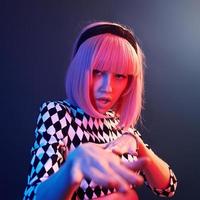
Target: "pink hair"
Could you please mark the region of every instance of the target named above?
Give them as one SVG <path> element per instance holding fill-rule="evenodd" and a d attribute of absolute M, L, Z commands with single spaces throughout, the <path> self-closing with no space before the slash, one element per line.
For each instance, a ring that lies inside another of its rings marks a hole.
<path fill-rule="evenodd" d="M 82 108 L 85 112 L 91 116 L 99 118 L 104 118 L 105 116 L 97 111 L 94 107 L 91 101 L 90 88 L 90 84 L 92 80 L 92 73 L 93 69 L 96 69 L 105 71 L 109 71 L 114 73 L 125 74 L 129 75 L 128 85 L 125 91 L 116 105 L 112 108 L 119 116 L 120 121 L 118 125 L 120 127 L 128 128 L 135 125 L 140 117 L 143 103 L 143 87 L 144 83 L 143 78 L 143 63 L 144 57 L 141 49 L 137 43 L 137 54 L 132 45 L 125 39 L 115 35 L 108 33 L 91 37 L 84 42 L 80 47 L 74 56 L 69 66 L 66 78 L 66 89 L 67 95 L 69 99 L 73 104 Z M 86 27 L 83 32 L 89 27 L 104 23 L 106 22 L 101 22 L 99 23 L 94 23 Z"/>

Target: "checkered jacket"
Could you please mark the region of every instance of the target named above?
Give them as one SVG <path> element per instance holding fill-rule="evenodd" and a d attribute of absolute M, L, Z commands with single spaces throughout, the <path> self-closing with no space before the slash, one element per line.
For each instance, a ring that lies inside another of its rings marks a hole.
<path fill-rule="evenodd" d="M 36 198 L 37 189 L 40 183 L 48 179 L 49 176 L 58 171 L 63 162 L 65 161 L 67 152 L 71 151 L 82 143 L 92 142 L 95 143 L 106 143 L 116 139 L 122 135 L 123 131 L 115 129 L 118 122 L 119 122 L 112 111 L 107 112 L 107 117 L 103 119 L 97 119 L 86 114 L 81 109 L 70 104 L 66 101 L 50 101 L 44 103 L 41 107 L 39 116 L 37 122 L 37 126 L 35 132 L 35 141 L 31 150 L 32 157 L 30 167 L 27 184 L 24 194 L 24 200 L 31 199 L 31 200 Z M 72 199 L 90 199 L 110 194 L 116 191 L 113 187 L 113 189 L 104 188 L 96 184 L 90 180 L 84 179 L 77 191 L 73 195 Z M 171 169 L 169 169 L 171 174 L 169 186 L 165 189 L 161 190 L 149 186 L 156 195 L 170 197 L 175 191 L 177 183 L 176 178 Z M 131 162 L 135 159 L 132 155 L 122 155 L 122 159 L 126 161 Z M 136 134 L 140 134 L 134 129 L 128 130 Z"/>

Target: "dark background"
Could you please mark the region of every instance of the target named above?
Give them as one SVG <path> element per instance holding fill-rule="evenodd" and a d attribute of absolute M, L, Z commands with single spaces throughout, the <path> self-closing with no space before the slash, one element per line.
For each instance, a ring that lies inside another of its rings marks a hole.
<path fill-rule="evenodd" d="M 8 1 L 0 1 L 1 25 L 0 37 L 1 87 L 1 143 L 0 147 L 1 157 L 1 177 L 0 181 L 1 199 L 21 199 L 26 182 L 26 178 L 30 159 L 30 149 L 34 139 L 34 133 L 39 107 L 43 101 L 65 99 L 64 78 L 66 69 L 69 62 L 72 44 L 81 27 L 87 23 L 96 20 L 106 20 L 118 22 L 131 26 L 135 31 L 144 50 L 147 65 L 145 76 L 146 80 L 145 101 L 145 109 L 143 113 L 144 126 L 141 130 L 144 138 L 159 155 L 171 165 L 177 176 L 179 181 L 177 192 L 173 199 L 180 200 L 199 199 L 199 165 L 200 161 L 199 152 L 200 130 L 199 126 L 200 118 L 200 109 L 199 105 L 200 99 L 200 65 L 200 0 L 170 0 L 166 1 L 156 0 L 147 1 L 141 0 L 74 0 L 68 1 L 61 0 L 53 1 L 49 0 L 33 1 Z M 139 189 L 141 200 L 151 200 L 158 199 L 144 186 Z"/>

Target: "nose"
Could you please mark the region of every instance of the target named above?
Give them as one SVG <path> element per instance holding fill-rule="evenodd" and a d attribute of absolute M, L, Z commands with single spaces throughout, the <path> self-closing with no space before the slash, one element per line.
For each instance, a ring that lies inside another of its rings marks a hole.
<path fill-rule="evenodd" d="M 102 92 L 107 92 L 108 93 L 112 92 L 112 75 L 108 73 L 106 73 L 106 75 L 105 73 L 103 77 L 102 88 L 101 86 Z"/>

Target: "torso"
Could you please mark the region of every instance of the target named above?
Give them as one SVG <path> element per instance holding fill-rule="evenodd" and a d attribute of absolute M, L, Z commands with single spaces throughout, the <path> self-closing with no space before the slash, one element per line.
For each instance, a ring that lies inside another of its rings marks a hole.
<path fill-rule="evenodd" d="M 64 105 L 68 108 L 71 118 L 71 133 L 74 129 L 74 132 L 69 140 L 67 145 L 70 151 L 76 148 L 80 143 L 93 142 L 98 144 L 102 144 L 107 143 L 114 140 L 119 137 L 123 134 L 122 130 L 117 130 L 116 127 L 119 121 L 115 116 L 112 111 L 108 112 L 107 113 L 108 118 L 98 119 L 89 116 L 80 109 L 72 105 L 65 101 L 64 100 Z M 121 199 L 119 193 L 117 193 L 115 189 L 102 188 L 101 186 L 96 185 L 93 181 L 84 179 L 81 183 L 79 188 L 73 196 L 78 196 L 79 199 L 89 199 L 104 200 Z M 122 160 L 126 162 L 132 162 L 135 158 L 131 155 L 123 155 Z M 135 131 L 133 129 L 129 131 Z M 76 134 L 76 137 L 73 135 Z"/>

